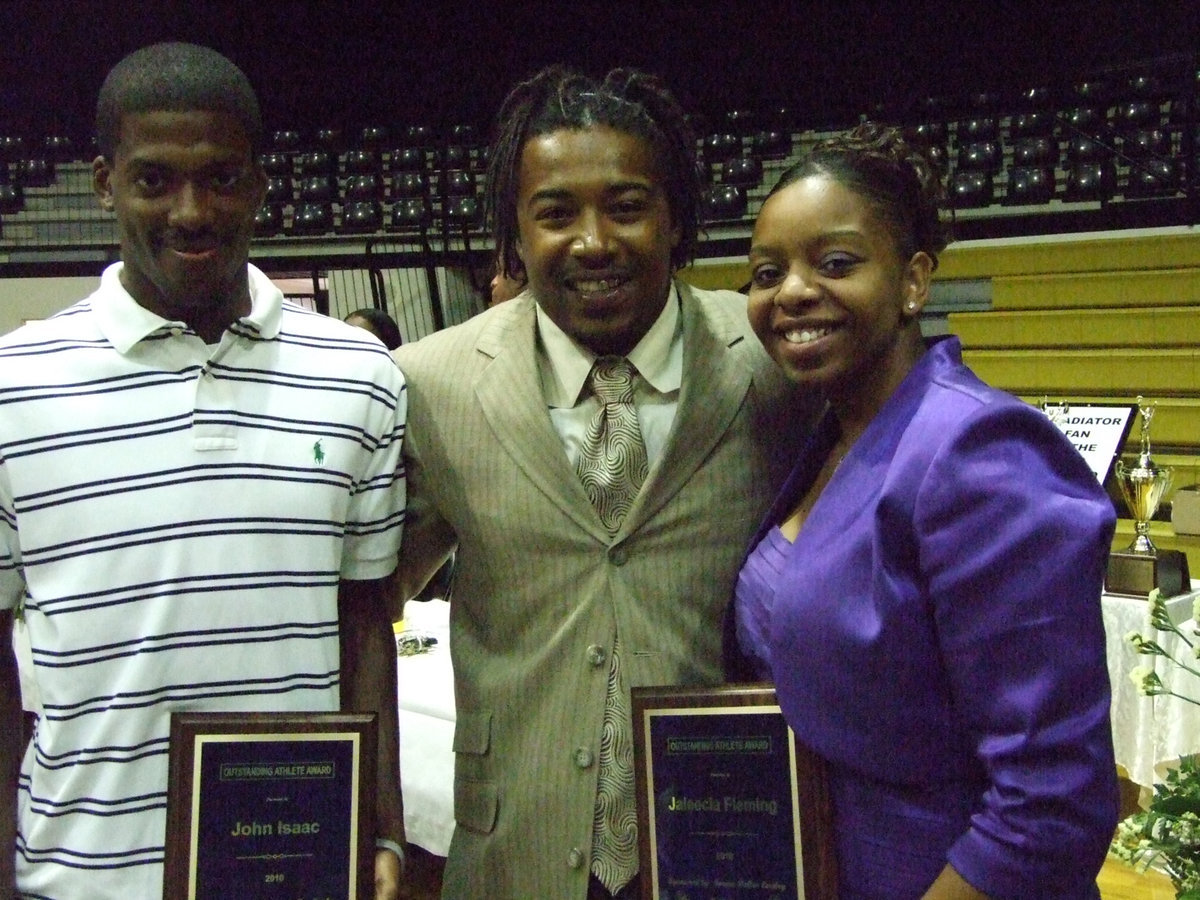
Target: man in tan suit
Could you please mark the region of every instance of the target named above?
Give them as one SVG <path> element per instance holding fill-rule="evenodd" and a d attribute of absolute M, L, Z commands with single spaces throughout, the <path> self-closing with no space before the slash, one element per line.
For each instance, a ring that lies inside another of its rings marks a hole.
<path fill-rule="evenodd" d="M 600 769 L 614 732 L 605 726 L 605 704 L 627 711 L 630 685 L 718 683 L 721 679 L 721 623 L 747 542 L 791 462 L 812 407 L 795 399 L 749 330 L 743 297 L 735 293 L 698 291 L 672 279 L 697 244 L 700 192 L 692 138 L 679 107 L 656 78 L 616 70 L 602 83 L 552 68 L 514 89 L 501 112 L 501 131 L 491 157 L 487 200 L 506 274 L 522 270 L 529 282 L 523 294 L 466 322 L 395 351 L 409 388 L 409 430 L 404 444 L 410 506 L 400 563 L 403 596 L 412 596 L 456 545 L 458 558 L 450 625 L 457 701 L 455 812 L 457 825 L 445 873 L 444 897 L 549 900 L 636 896 L 637 875 L 595 876 L 610 841 L 636 849 L 636 828 L 626 817 L 623 834 L 601 839 L 595 823 Z M 606 528 L 575 470 L 587 428 L 600 403 L 586 386 L 596 357 L 625 356 L 635 369 L 634 399 L 649 470 L 623 518 Z M 616 791 L 631 810 L 632 787 Z"/>

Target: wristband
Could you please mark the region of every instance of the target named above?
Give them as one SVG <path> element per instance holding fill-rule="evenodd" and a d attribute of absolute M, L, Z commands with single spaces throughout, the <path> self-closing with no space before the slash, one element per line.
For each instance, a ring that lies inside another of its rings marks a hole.
<path fill-rule="evenodd" d="M 386 838 L 376 838 L 375 843 L 376 850 L 386 850 L 391 852 L 399 859 L 401 868 L 402 875 L 406 866 L 406 856 L 404 850 L 401 845 L 396 842 Z"/>

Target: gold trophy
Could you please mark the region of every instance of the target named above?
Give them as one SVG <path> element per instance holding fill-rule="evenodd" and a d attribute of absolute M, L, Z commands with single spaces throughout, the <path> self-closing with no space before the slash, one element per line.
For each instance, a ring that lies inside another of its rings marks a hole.
<path fill-rule="evenodd" d="M 1178 550 L 1158 550 L 1149 536 L 1149 523 L 1171 483 L 1174 474 L 1170 468 L 1156 466 L 1151 458 L 1150 445 L 1150 426 L 1156 404 L 1144 405 L 1140 395 L 1137 402 L 1141 419 L 1140 434 L 1140 449 L 1136 466 L 1127 466 L 1122 459 L 1116 463 L 1115 475 L 1122 494 L 1135 521 L 1135 539 L 1124 551 L 1113 551 L 1110 555 L 1104 587 L 1107 593 L 1144 598 L 1156 587 L 1166 598 L 1190 590 L 1190 580 L 1186 555 Z"/>
<path fill-rule="evenodd" d="M 1062 428 L 1062 423 L 1070 413 L 1070 405 L 1065 401 L 1061 401 L 1057 403 L 1051 403 L 1047 397 L 1043 396 L 1042 400 L 1039 406 L 1041 410 L 1057 427 Z"/>

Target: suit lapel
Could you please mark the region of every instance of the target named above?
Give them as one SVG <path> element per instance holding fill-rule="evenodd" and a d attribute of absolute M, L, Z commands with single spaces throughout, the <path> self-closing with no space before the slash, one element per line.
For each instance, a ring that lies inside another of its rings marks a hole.
<path fill-rule="evenodd" d="M 536 362 L 535 312 L 532 299 L 521 298 L 507 302 L 512 314 L 500 317 L 481 333 L 475 349 L 491 359 L 480 372 L 475 384 L 476 397 L 501 449 L 509 455 L 533 485 L 567 513 L 582 527 L 607 540 L 607 535 L 578 478 L 569 465 L 561 441 L 550 420 L 542 393 Z"/>
<path fill-rule="evenodd" d="M 746 330 L 738 328 L 732 310 L 723 310 L 715 300 L 701 301 L 685 283 L 676 282 L 680 292 L 683 323 L 683 378 L 679 404 L 663 456 L 654 468 L 621 529 L 622 534 L 637 528 L 679 492 L 722 438 L 741 407 L 751 383 L 751 374 L 741 355 L 729 351 L 746 338 Z"/>
<path fill-rule="evenodd" d="M 686 284 L 678 282 L 683 322 L 683 380 L 679 404 L 663 456 L 653 469 L 616 537 L 620 537 L 637 529 L 683 488 L 725 433 L 743 403 L 751 382 L 751 372 L 740 355 L 729 351 L 746 338 L 746 329 L 738 328 L 733 311 L 721 308 L 716 300 L 701 301 Z M 508 454 L 533 485 L 570 516 L 579 526 L 607 543 L 609 538 L 574 471 L 569 466 L 559 437 L 552 426 L 543 397 L 536 363 L 535 313 L 532 297 L 509 301 L 510 315 L 498 317 L 480 336 L 475 349 L 491 360 L 481 371 L 475 385 L 476 397 L 501 449 Z"/>

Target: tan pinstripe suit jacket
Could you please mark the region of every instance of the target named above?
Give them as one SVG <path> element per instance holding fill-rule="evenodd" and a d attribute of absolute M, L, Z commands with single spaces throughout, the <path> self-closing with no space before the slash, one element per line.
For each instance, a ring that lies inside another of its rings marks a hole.
<path fill-rule="evenodd" d="M 610 648 L 620 632 L 626 682 L 635 685 L 715 683 L 721 680 L 721 622 L 747 542 L 781 482 L 810 417 L 750 332 L 741 294 L 696 291 L 680 283 L 684 342 L 683 385 L 672 434 L 619 533 L 611 541 L 565 456 L 542 399 L 535 358 L 535 308 L 528 294 L 394 352 L 408 382 L 409 412 L 405 451 L 410 506 L 400 563 L 403 570 L 426 572 L 458 541 L 458 566 L 451 609 L 451 641 L 457 701 L 455 810 L 457 825 L 445 874 L 444 897 L 564 900 L 586 896 L 599 744 Z"/>

